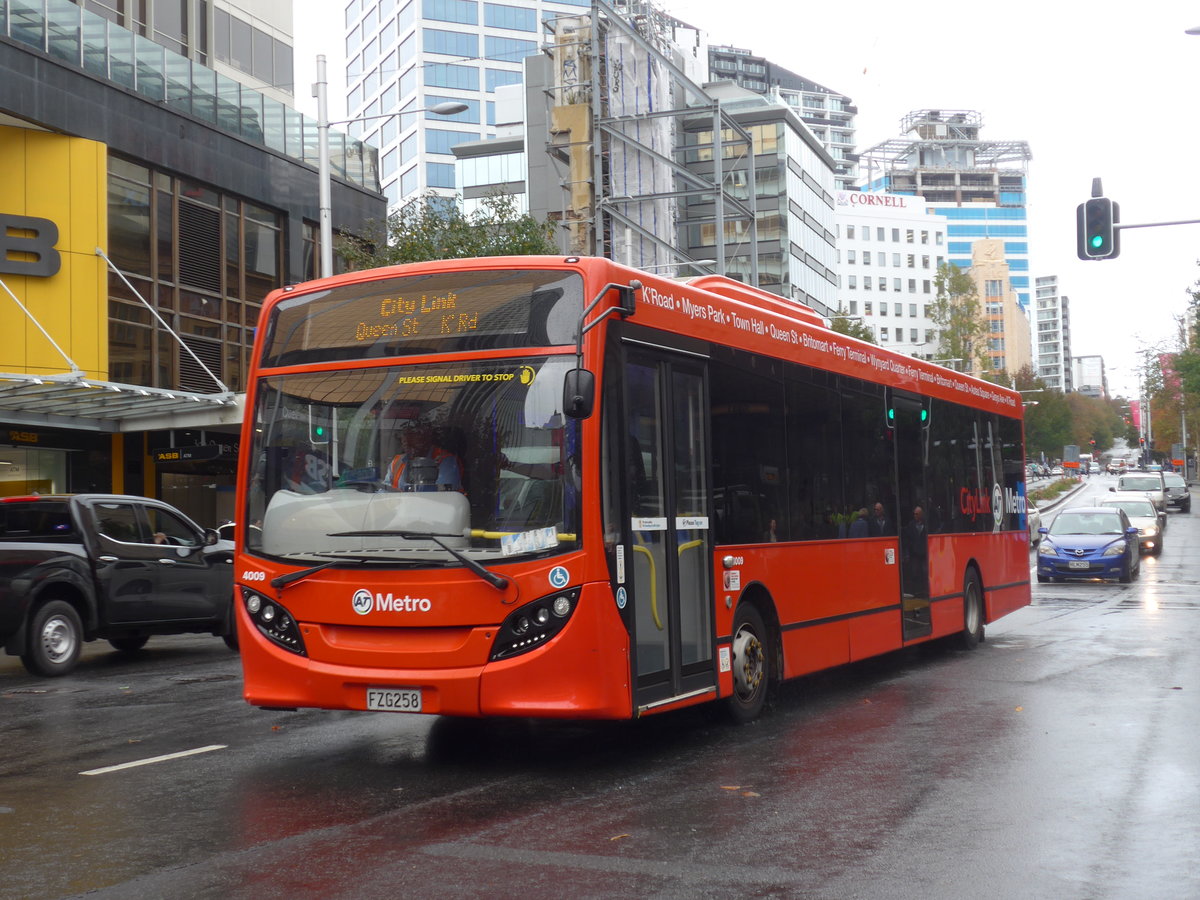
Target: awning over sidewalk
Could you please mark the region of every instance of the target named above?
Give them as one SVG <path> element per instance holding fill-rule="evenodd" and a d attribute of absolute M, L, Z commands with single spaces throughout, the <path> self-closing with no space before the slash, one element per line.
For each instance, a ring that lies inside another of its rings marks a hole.
<path fill-rule="evenodd" d="M 201 419 L 226 420 L 232 414 L 231 424 L 239 419 L 237 395 L 232 392 L 205 394 L 115 383 L 89 378 L 80 373 L 37 376 L 19 373 L 0 373 L 0 420 L 12 424 L 48 426 L 114 433 L 157 429 L 188 425 L 200 414 Z"/>

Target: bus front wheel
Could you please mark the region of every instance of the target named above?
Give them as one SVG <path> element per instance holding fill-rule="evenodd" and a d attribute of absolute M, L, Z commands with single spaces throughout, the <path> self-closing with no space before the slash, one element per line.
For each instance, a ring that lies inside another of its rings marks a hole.
<path fill-rule="evenodd" d="M 727 709 L 732 719 L 738 724 L 752 721 L 760 715 L 764 707 L 770 683 L 770 663 L 769 638 L 763 618 L 755 606 L 749 603 L 739 604 L 734 618 L 732 648 L 733 693 L 727 700 Z"/>

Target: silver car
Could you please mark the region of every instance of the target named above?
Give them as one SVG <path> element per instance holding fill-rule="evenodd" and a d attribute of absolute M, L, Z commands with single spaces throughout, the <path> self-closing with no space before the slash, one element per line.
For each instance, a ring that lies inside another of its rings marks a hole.
<path fill-rule="evenodd" d="M 1155 556 L 1161 554 L 1163 546 L 1162 528 L 1159 515 L 1152 502 L 1143 493 L 1115 494 L 1100 500 L 1098 505 L 1105 507 L 1115 507 L 1124 510 L 1132 525 L 1138 528 L 1139 550 L 1144 553 L 1150 553 Z"/>

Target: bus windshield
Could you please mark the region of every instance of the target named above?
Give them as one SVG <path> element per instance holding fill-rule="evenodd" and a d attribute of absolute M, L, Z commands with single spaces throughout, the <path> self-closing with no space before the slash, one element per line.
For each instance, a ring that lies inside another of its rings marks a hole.
<path fill-rule="evenodd" d="M 460 564 L 449 548 L 487 562 L 577 548 L 579 505 L 579 423 L 562 416 L 563 375 L 576 364 L 571 356 L 540 356 L 422 365 L 362 368 L 266 376 L 258 383 L 254 443 L 246 500 L 246 551 L 269 557 L 321 562 L 337 558 L 391 560 L 402 566 Z"/>

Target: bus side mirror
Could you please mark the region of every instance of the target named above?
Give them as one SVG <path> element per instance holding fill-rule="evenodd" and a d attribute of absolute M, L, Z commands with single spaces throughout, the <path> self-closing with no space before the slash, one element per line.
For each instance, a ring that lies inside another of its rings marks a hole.
<path fill-rule="evenodd" d="M 563 409 L 566 416 L 573 419 L 586 419 L 591 415 L 594 407 L 595 377 L 591 371 L 583 368 L 576 368 L 566 372 L 564 379 Z"/>
<path fill-rule="evenodd" d="M 636 307 L 637 292 L 642 286 L 639 281 L 635 280 L 627 286 L 621 286 L 617 287 L 618 295 L 618 306 L 621 317 L 625 318 L 634 314 Z"/>

